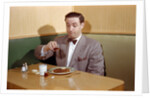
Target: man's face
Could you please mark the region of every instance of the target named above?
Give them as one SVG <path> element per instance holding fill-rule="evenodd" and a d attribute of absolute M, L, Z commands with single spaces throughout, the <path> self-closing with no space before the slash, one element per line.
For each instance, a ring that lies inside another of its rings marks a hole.
<path fill-rule="evenodd" d="M 66 28 L 68 35 L 69 38 L 75 39 L 75 38 L 79 37 L 82 32 L 83 26 L 84 28 L 84 23 L 80 23 L 80 21 L 78 17 L 70 17 L 72 18 L 67 18 L 66 21 Z"/>

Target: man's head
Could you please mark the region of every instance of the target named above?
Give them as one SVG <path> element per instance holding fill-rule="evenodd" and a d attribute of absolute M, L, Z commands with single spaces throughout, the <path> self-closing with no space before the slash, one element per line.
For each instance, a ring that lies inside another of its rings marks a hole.
<path fill-rule="evenodd" d="M 84 26 L 84 18 L 82 14 L 75 12 L 72 12 L 68 13 L 65 17 L 66 27 L 68 35 L 68 37 L 74 39 L 78 37 L 79 37 L 82 32 L 82 30 Z"/>

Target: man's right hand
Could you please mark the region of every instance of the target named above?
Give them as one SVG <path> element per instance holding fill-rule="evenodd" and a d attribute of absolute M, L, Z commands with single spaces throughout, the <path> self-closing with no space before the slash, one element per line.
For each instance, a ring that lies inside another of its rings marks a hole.
<path fill-rule="evenodd" d="M 56 41 L 50 41 L 46 46 L 45 44 L 44 51 L 45 52 L 47 52 L 49 50 L 56 51 L 54 50 L 58 49 L 58 45 Z"/>

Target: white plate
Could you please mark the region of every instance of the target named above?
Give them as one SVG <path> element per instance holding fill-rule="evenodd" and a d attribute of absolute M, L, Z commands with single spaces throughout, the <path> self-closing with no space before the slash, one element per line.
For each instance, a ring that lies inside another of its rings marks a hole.
<path fill-rule="evenodd" d="M 54 67 L 56 68 L 52 68 L 48 70 L 49 73 L 54 74 L 61 74 L 59 75 L 67 74 L 71 73 L 75 71 L 75 69 L 71 67 Z M 57 71 L 57 73 L 53 71 L 56 69 L 67 69 L 65 68 L 69 69 L 69 72 L 62 72 L 58 73 Z"/>

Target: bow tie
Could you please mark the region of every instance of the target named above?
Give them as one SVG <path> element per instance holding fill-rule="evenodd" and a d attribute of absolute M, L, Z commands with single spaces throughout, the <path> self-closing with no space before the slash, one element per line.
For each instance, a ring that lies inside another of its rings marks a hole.
<path fill-rule="evenodd" d="M 77 40 L 69 39 L 68 38 L 68 42 L 73 42 L 74 46 L 76 44 Z"/>

